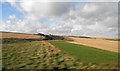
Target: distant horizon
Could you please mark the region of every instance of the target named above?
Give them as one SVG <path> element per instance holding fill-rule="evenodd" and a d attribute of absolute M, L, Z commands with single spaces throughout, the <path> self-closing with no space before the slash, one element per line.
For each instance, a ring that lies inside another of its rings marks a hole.
<path fill-rule="evenodd" d="M 69 36 L 73 37 L 71 36 L 76 37 L 84 37 L 97 38 L 110 39 L 120 39 L 120 38 L 113 38 L 101 37 L 97 37 L 89 36 L 77 35 L 64 35 L 52 34 L 46 34 L 38 32 L 39 33 L 25 33 L 14 31 L 0 31 L 0 33 L 8 33 L 21 34 L 35 34 L 36 35 L 40 33 L 40 34 L 49 35 L 64 36 Z"/>

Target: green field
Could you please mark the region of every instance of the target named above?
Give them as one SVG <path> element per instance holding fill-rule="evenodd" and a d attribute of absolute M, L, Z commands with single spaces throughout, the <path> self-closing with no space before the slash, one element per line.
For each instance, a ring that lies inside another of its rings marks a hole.
<path fill-rule="evenodd" d="M 4 69 L 47 69 L 62 68 L 70 68 L 74 66 L 75 64 L 76 66 L 76 60 L 72 57 L 68 56 L 70 55 L 65 55 L 56 48 L 46 41 L 32 41 L 22 40 L 24 41 L 17 39 L 5 39 L 2 46 L 2 56 L 3 64 L 2 64 Z"/>
<path fill-rule="evenodd" d="M 50 41 L 50 43 L 57 47 L 65 53 L 70 54 L 76 57 L 77 58 L 79 58 L 82 62 L 86 62 L 101 63 L 117 63 L 118 61 L 118 54 L 113 52 L 103 50 L 90 47 L 86 46 L 79 45 L 66 42 L 60 41 Z"/>
<path fill-rule="evenodd" d="M 40 49 L 41 48 L 40 43 L 37 41 L 33 42 L 23 42 L 25 43 L 21 42 L 17 43 L 3 44 L 3 49 L 2 47 L 3 51 L 2 50 L 3 54 L 2 52 L 3 56 L 3 65 L 4 67 L 9 69 L 14 68 L 12 69 L 17 68 L 25 68 L 29 67 L 34 68 L 37 64 L 38 63 L 39 63 L 43 60 L 38 60 L 39 56 L 36 55 L 36 54 L 39 48 Z M 34 64 L 33 62 L 34 60 Z M 36 45 L 33 45 L 34 44 Z"/>
<path fill-rule="evenodd" d="M 18 39 L 3 39 L 2 48 L 2 59 L 3 63 L 2 64 L 4 69 L 68 69 L 72 68 L 85 69 L 90 69 L 111 68 L 118 68 L 117 63 L 117 53 L 115 53 L 98 49 L 93 48 L 85 46 L 82 46 L 65 42 L 61 41 L 37 41 Z M 102 63 L 107 63 L 105 64 L 100 64 Z"/>

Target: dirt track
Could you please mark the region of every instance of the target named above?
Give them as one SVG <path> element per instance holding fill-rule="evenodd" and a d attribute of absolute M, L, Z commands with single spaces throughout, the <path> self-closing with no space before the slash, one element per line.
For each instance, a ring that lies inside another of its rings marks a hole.
<path fill-rule="evenodd" d="M 98 39 L 84 38 L 70 37 L 69 38 L 75 41 L 68 41 L 71 43 L 79 44 L 93 47 L 106 50 L 114 52 L 118 52 L 118 41 L 108 40 L 102 39 Z M 120 51 L 119 50 L 119 52 L 120 52 Z"/>
<path fill-rule="evenodd" d="M 3 32 L 5 33 L 1 32 L 0 33 L 0 38 L 21 38 L 25 39 L 23 38 L 28 39 L 36 39 L 40 38 L 40 36 L 32 34 L 27 34 L 15 33 L 9 33 Z"/>

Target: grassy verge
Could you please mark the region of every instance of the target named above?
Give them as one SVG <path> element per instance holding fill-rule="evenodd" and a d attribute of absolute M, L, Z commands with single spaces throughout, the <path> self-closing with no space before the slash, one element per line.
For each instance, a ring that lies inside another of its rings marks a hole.
<path fill-rule="evenodd" d="M 57 47 L 65 53 L 72 55 L 78 58 L 83 62 L 87 62 L 100 63 L 117 63 L 118 61 L 118 54 L 116 53 L 103 50 L 90 47 L 86 46 L 79 45 L 66 42 L 60 41 L 50 41 L 50 43 Z"/>

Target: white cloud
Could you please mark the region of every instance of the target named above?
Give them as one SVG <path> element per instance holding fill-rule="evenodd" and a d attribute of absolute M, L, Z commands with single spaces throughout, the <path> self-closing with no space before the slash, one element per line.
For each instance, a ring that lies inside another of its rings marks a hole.
<path fill-rule="evenodd" d="M 58 3 L 59 2 L 48 2 L 42 3 L 44 2 L 40 3 L 42 2 L 37 2 L 29 1 L 29 2 L 25 0 L 23 0 L 23 2 L 19 4 L 19 5 L 23 11 L 24 11 L 28 14 L 33 14 L 33 15 L 41 17 L 42 16 L 59 16 L 63 14 L 68 12 L 69 11 L 69 7 L 67 7 L 71 5 L 70 1 L 69 3 L 65 2 L 66 3 L 62 2 Z"/>
<path fill-rule="evenodd" d="M 85 35 L 99 37 L 117 37 L 118 33 L 117 34 L 118 27 L 117 29 L 118 24 L 117 22 L 118 20 L 117 15 L 118 9 L 118 4 L 116 3 L 94 3 L 72 3 L 74 2 L 69 3 L 61 2 L 62 3 L 57 2 L 53 2 L 47 3 L 49 2 L 44 3 L 28 1 L 24 0 L 24 2 L 22 2 L 16 5 L 17 4 L 11 5 L 17 7 L 19 10 L 24 12 L 25 14 L 25 16 L 23 20 L 19 21 L 15 24 L 8 24 L 6 28 L 12 31 L 16 31 L 30 33 L 35 33 L 42 32 L 46 34 L 53 34 L 70 35 Z M 15 19 L 15 15 L 14 17 L 12 14 L 11 19 Z M 97 21 L 97 25 L 96 23 Z"/>
<path fill-rule="evenodd" d="M 2 21 L 0 19 L 0 31 L 4 30 L 6 26 L 6 24 Z"/>
<path fill-rule="evenodd" d="M 13 20 L 17 17 L 15 15 L 11 15 L 7 18 L 11 19 L 9 20 Z"/>
<path fill-rule="evenodd" d="M 94 13 L 98 8 L 98 6 L 94 4 L 85 4 L 85 6 L 83 8 L 82 12 L 87 13 Z"/>

